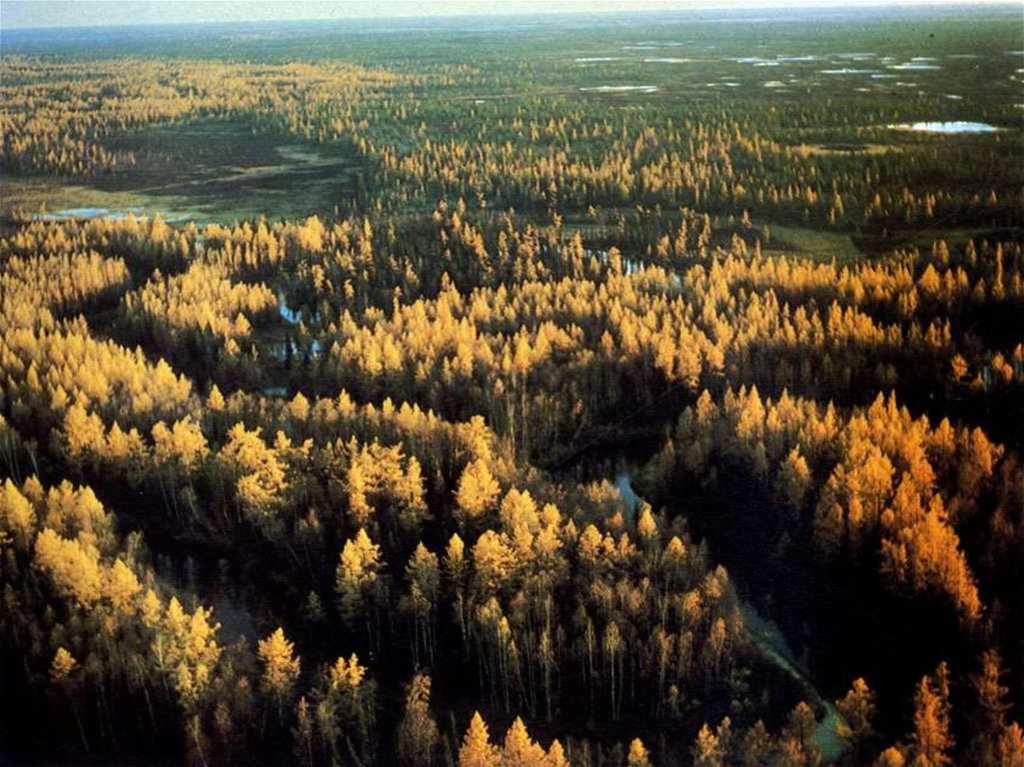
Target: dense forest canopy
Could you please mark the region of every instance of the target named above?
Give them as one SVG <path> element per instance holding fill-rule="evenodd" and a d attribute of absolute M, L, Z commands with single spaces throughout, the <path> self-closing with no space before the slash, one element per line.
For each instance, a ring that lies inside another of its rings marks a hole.
<path fill-rule="evenodd" d="M 15 763 L 515 767 L 811 767 L 831 765 L 1024 767 L 1024 102 L 1024 35 L 1019 8 L 699 12 L 617 16 L 181 27 L 3 32 L 0 102 L 0 759 Z"/>

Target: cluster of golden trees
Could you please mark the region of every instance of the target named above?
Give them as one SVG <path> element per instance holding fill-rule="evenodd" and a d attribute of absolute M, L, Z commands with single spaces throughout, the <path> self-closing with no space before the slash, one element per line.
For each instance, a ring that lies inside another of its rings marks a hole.
<path fill-rule="evenodd" d="M 728 391 L 719 404 L 706 391 L 693 408 L 684 411 L 661 469 L 671 471 L 674 464 L 710 483 L 722 474 L 722 460 L 734 460 L 747 467 L 779 500 L 778 510 L 790 535 L 809 544 L 828 562 L 876 563 L 883 581 L 891 588 L 939 594 L 951 603 L 965 622 L 978 621 L 983 610 L 972 571 L 960 546 L 955 526 L 977 516 L 979 500 L 999 470 L 1004 448 L 989 441 L 980 429 L 954 428 L 946 419 L 933 429 L 925 418 L 914 419 L 894 398 L 880 395 L 871 406 L 842 417 L 834 408 L 782 394 L 778 401 L 762 400 L 756 388 Z"/>
<path fill-rule="evenodd" d="M 842 266 L 762 254 L 756 240 L 753 254 L 741 238 L 704 256 L 660 244 L 672 234 L 661 235 L 649 261 L 627 263 L 615 248 L 595 252 L 584 247 L 580 236 L 519 229 L 506 217 L 494 245 L 455 210 L 439 215 L 441 256 L 461 265 L 451 280 L 442 275 L 436 294 L 412 298 L 421 286 L 407 281 L 388 312 L 378 299 L 360 312 L 352 310 L 354 291 L 338 291 L 337 284 L 347 285 L 355 273 L 312 267 L 312 288 L 338 309 L 319 301 L 327 354 L 318 369 L 352 391 L 374 398 L 397 392 L 455 417 L 487 411 L 500 431 L 515 433 L 519 445 L 544 444 L 578 428 L 610 398 L 677 383 L 690 388 L 752 382 L 775 392 L 787 387 L 847 398 L 851 392 L 914 385 L 922 379 L 945 377 L 958 384 L 991 380 L 1018 386 L 1024 371 L 1021 347 L 989 349 L 959 331 L 985 313 L 1012 313 L 1022 299 L 1019 246 L 970 246 L 953 257 L 941 242 L 934 257 L 913 252 L 887 262 Z M 463 410 L 448 410 L 456 392 Z"/>
<path fill-rule="evenodd" d="M 137 292 L 125 295 L 126 311 L 130 319 L 135 319 L 163 345 L 173 345 L 180 336 L 192 333 L 202 336 L 211 336 L 225 343 L 228 353 L 238 353 L 240 342 L 244 343 L 250 335 L 253 323 L 276 311 L 277 300 L 273 292 L 263 283 L 249 284 L 232 282 L 224 268 L 196 261 L 182 274 L 168 277 L 156 272 L 148 283 Z"/>
<path fill-rule="evenodd" d="M 54 330 L 59 318 L 92 308 L 102 299 L 103 294 L 123 291 L 130 278 L 124 261 L 119 258 L 106 258 L 95 252 L 84 253 L 63 253 L 32 257 L 10 256 L 5 263 L 5 270 L 0 277 L 0 316 L 8 329 L 18 328 Z"/>
<path fill-rule="evenodd" d="M 63 483 L 48 489 L 32 476 L 19 487 L 8 478 L 0 488 L 0 529 L 5 547 L 2 569 L 5 584 L 3 630 L 33 674 L 27 681 L 41 686 L 59 714 L 73 720 L 84 750 L 109 748 L 121 739 L 167 738 L 177 721 L 182 725 L 181 736 L 195 760 L 210 764 L 229 757 L 248 739 L 258 739 L 262 720 L 290 718 L 298 690 L 300 662 L 280 628 L 258 643 L 255 651 L 244 644 L 227 645 L 209 608 L 188 609 L 155 577 L 138 534 L 122 539 L 116 534 L 114 521 L 90 488 Z M 311 687 L 299 702 L 296 738 L 303 751 L 327 754 L 328 760 L 355 753 L 368 764 L 374 751 L 375 685 L 355 654 L 320 669 Z"/>
<path fill-rule="evenodd" d="M 179 412 L 186 406 L 192 393 L 192 383 L 182 375 L 178 375 L 161 359 L 155 364 L 150 363 L 140 349 L 129 351 L 111 341 L 98 341 L 91 335 L 84 319 L 78 318 L 52 331 L 41 331 L 37 334 L 26 328 L 16 328 L 5 334 L 0 344 L 0 362 L 5 378 L 6 395 L 16 404 L 12 413 L 16 423 L 30 423 L 38 417 L 43 425 L 75 404 L 122 416 L 127 419 L 149 420 L 160 413 Z"/>
<path fill-rule="evenodd" d="M 952 712 L 950 691 L 951 677 L 948 665 L 942 661 L 934 673 L 923 676 L 917 686 L 914 695 L 913 729 L 906 741 L 885 749 L 874 762 L 875 767 L 903 767 L 907 765 L 951 765 L 956 763 L 953 754 L 956 743 L 951 722 Z M 1002 683 L 1003 670 L 998 652 L 988 651 L 983 655 L 981 672 L 970 676 L 969 683 L 977 702 L 977 728 L 965 753 L 972 764 L 1012 767 L 1024 765 L 1024 729 L 1006 718 L 1008 689 Z"/>
<path fill-rule="evenodd" d="M 84 221 L 72 219 L 56 222 L 37 220 L 20 225 L 0 240 L 0 253 L 5 259 L 17 257 L 27 260 L 51 256 L 84 257 L 96 252 L 108 259 L 117 258 L 123 259 L 129 268 L 144 271 L 159 267 L 166 270 L 181 270 L 198 251 L 199 232 L 193 222 L 177 227 L 165 223 L 160 216 L 136 218 L 130 213 L 122 221 L 99 217 Z M 100 278 L 96 274 L 84 275 L 80 278 L 86 285 L 94 283 Z M 63 279 L 53 274 L 53 279 Z M 47 291 L 39 286 L 45 296 Z"/>

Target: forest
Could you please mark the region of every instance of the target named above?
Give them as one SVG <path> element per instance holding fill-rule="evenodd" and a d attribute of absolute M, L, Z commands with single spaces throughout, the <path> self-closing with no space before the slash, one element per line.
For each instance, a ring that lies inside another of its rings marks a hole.
<path fill-rule="evenodd" d="M 164 26 L 75 31 L 3 29 L 0 85 L 0 764 L 378 767 L 1024 767 L 1024 30 L 1018 6 L 657 12 L 653 13 Z"/>

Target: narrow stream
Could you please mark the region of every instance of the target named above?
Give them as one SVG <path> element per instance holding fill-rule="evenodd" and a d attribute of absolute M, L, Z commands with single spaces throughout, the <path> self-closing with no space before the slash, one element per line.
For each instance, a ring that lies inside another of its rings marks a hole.
<path fill-rule="evenodd" d="M 760 615 L 750 602 L 740 599 L 740 609 L 744 624 L 749 636 L 762 652 L 765 658 L 784 671 L 800 684 L 808 698 L 808 702 L 816 709 L 823 710 L 825 714 L 817 724 L 814 737 L 815 743 L 820 750 L 823 760 L 827 762 L 836 760 L 842 755 L 845 745 L 836 732 L 836 727 L 840 720 L 840 716 L 834 704 L 819 694 L 807 672 L 798 664 L 783 634 L 776 624 Z"/>
<path fill-rule="evenodd" d="M 753 643 L 758 647 L 764 658 L 789 675 L 803 690 L 809 704 L 817 710 L 824 711 L 824 715 L 817 723 L 814 739 L 824 761 L 829 762 L 837 760 L 843 753 L 845 745 L 836 732 L 836 727 L 840 720 L 840 716 L 834 704 L 819 693 L 808 673 L 797 660 L 782 631 L 774 622 L 763 617 L 750 602 L 740 598 L 739 603 L 745 629 Z M 632 476 L 630 471 L 620 467 L 615 471 L 613 483 L 625 503 L 630 523 L 635 523 L 636 513 L 644 502 L 632 486 Z"/>

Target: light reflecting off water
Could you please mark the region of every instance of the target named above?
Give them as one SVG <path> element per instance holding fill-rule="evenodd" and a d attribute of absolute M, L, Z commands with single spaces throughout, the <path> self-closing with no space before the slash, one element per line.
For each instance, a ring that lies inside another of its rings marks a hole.
<path fill-rule="evenodd" d="M 32 218 L 37 221 L 56 222 L 74 220 L 85 220 L 97 218 L 112 221 L 125 221 L 129 216 L 139 219 L 149 218 L 143 207 L 129 207 L 122 210 L 115 210 L 99 207 L 77 207 L 62 209 L 54 212 L 34 214 Z M 176 223 L 190 220 L 189 216 L 160 212 L 159 214 L 165 223 Z"/>
<path fill-rule="evenodd" d="M 903 71 L 930 71 L 939 70 L 943 67 L 937 65 L 929 64 L 907 63 L 908 64 L 891 65 L 887 68 L 894 70 Z"/>
<path fill-rule="evenodd" d="M 987 133 L 998 132 L 1002 129 L 987 123 L 968 121 L 923 121 L 919 122 L 887 125 L 889 129 L 941 134 L 980 133 Z"/>
<path fill-rule="evenodd" d="M 650 85 L 619 85 L 617 86 L 605 85 L 603 86 L 581 87 L 579 91 L 586 92 L 611 93 L 612 92 L 630 92 L 653 93 L 659 90 L 658 86 Z"/>

